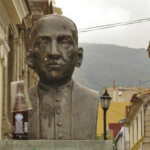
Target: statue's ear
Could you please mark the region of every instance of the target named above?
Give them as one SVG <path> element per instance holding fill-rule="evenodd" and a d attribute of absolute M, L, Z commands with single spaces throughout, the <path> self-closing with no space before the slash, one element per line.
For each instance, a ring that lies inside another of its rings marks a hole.
<path fill-rule="evenodd" d="M 76 67 L 80 67 L 81 63 L 82 65 L 83 55 L 83 48 L 78 48 L 77 57 Z"/>
<path fill-rule="evenodd" d="M 27 63 L 29 68 L 30 67 L 32 69 L 34 69 L 33 58 L 32 59 L 31 49 L 28 49 L 26 55 Z"/>

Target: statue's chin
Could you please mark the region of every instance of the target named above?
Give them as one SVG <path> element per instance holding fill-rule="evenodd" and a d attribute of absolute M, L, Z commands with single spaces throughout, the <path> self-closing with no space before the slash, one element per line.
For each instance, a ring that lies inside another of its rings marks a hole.
<path fill-rule="evenodd" d="M 58 77 L 58 73 L 56 71 L 52 71 L 51 74 L 52 78 L 56 79 L 55 78 L 57 79 Z"/>
<path fill-rule="evenodd" d="M 48 85 L 49 84 L 62 84 L 67 82 L 71 80 L 71 75 L 67 74 L 68 75 L 62 74 L 58 74 L 57 72 L 53 71 L 52 70 L 51 74 L 48 74 L 50 75 L 40 77 L 40 82 L 41 82 Z"/>
<path fill-rule="evenodd" d="M 67 70 L 60 70 L 62 71 L 54 69 L 50 71 L 37 72 L 39 73 L 37 73 L 40 79 L 40 83 L 41 82 L 48 85 L 49 84 L 62 84 L 66 83 L 71 79 L 73 71 L 73 69 Z"/>

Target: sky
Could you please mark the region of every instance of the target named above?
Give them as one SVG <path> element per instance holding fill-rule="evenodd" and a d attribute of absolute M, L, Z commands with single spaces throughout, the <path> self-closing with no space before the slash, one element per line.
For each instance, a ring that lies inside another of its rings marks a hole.
<path fill-rule="evenodd" d="M 55 0 L 56 4 L 54 5 L 61 8 L 64 16 L 68 17 L 73 20 L 76 24 L 78 29 L 83 29 L 89 27 L 104 25 L 121 22 L 123 22 L 142 19 L 146 18 L 150 18 L 150 0 Z M 109 44 L 113 44 L 122 46 L 126 46 L 134 48 L 147 48 L 150 40 L 150 21 L 148 22 L 147 22 L 136 24 L 126 26 L 122 26 L 113 28 L 106 29 L 87 32 L 81 33 L 79 33 L 79 43 L 92 43 Z"/>

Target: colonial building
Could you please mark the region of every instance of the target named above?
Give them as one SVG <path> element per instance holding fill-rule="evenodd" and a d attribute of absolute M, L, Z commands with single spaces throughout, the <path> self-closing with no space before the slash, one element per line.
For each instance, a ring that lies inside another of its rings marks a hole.
<path fill-rule="evenodd" d="M 125 122 L 125 126 L 129 127 L 128 128 L 129 134 L 129 149 L 134 150 L 149 150 L 150 146 L 150 91 L 144 91 L 146 92 L 141 92 L 137 94 L 134 94 L 131 100 L 132 104 L 132 106 L 126 118 Z"/>
<path fill-rule="evenodd" d="M 7 134 L 12 132 L 11 125 L 10 125 L 12 118 L 11 107 L 11 98 L 10 94 L 11 92 L 10 83 L 13 81 L 24 80 L 27 88 L 33 86 L 37 82 L 38 78 L 32 70 L 28 68 L 26 60 L 26 53 L 30 46 L 30 33 L 32 26 L 37 19 L 42 16 L 48 14 L 50 9 L 49 0 L 0 0 L 0 139 L 11 138 L 11 135 Z M 62 14 L 61 8 L 54 7 L 54 14 Z"/>
<path fill-rule="evenodd" d="M 22 31 L 19 30 L 18 27 L 19 24 L 23 24 L 23 20 L 29 13 L 29 12 L 26 1 L 24 0 L 18 0 L 20 1 L 12 0 L 0 0 L 0 139 L 2 139 L 4 135 L 4 131 L 8 130 L 9 126 L 8 119 L 9 119 L 10 109 L 10 82 L 16 80 L 22 79 L 22 76 L 20 76 L 20 68 L 23 66 L 19 66 L 19 62 L 17 62 L 21 59 L 18 57 L 22 55 L 19 54 L 22 53 L 23 46 L 21 45 L 23 41 L 18 39 L 23 36 L 22 35 Z"/>
<path fill-rule="evenodd" d="M 32 18 L 34 22 L 35 21 L 41 17 L 41 16 L 46 15 L 50 13 L 50 0 L 28 0 L 29 2 L 29 6 L 31 10 L 32 14 Z M 60 8 L 53 6 L 53 14 L 62 15 L 62 11 L 61 8 Z M 55 2 L 56 1 L 52 0 L 53 4 L 55 4 Z"/>

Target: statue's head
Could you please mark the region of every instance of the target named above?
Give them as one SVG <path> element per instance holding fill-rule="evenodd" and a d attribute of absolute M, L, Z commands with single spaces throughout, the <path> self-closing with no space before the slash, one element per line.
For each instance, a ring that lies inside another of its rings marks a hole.
<path fill-rule="evenodd" d="M 41 82 L 48 84 L 52 82 L 60 82 L 68 80 L 70 80 L 73 72 L 75 68 L 75 66 L 80 67 L 80 66 L 82 62 L 83 52 L 82 48 L 78 48 L 78 34 L 76 26 L 73 21 L 65 17 L 56 15 L 48 15 L 43 17 L 35 23 L 31 33 L 31 51 L 28 56 L 28 63 L 31 68 L 35 70 L 39 77 Z"/>

